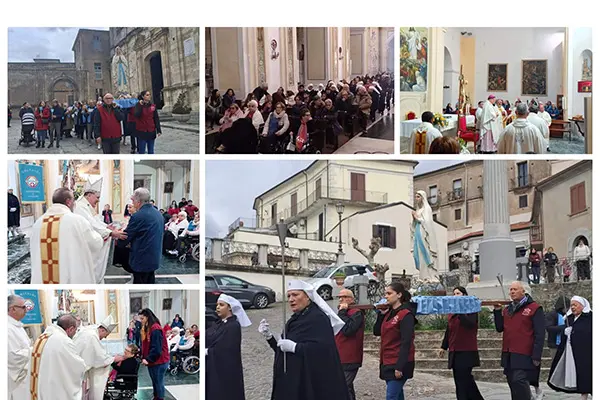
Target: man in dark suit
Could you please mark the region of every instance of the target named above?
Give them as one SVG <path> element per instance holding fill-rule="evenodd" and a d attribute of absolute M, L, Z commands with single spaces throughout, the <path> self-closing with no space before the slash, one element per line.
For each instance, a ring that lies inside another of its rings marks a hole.
<path fill-rule="evenodd" d="M 127 243 L 131 243 L 131 249 L 129 259 L 130 268 L 133 272 L 134 284 L 155 284 L 155 271 L 160 267 L 162 251 L 162 245 L 164 229 L 164 221 L 163 217 L 160 213 L 150 202 L 150 194 L 148 190 L 144 188 L 137 188 L 131 198 L 134 207 L 137 211 L 132 215 L 125 231 L 127 234 Z"/>

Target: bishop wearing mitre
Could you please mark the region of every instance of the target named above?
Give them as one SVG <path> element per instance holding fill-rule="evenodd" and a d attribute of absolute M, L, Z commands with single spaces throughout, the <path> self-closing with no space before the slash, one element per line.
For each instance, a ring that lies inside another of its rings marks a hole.
<path fill-rule="evenodd" d="M 100 250 L 92 254 L 95 264 L 95 273 L 96 283 L 101 284 L 103 283 L 105 273 L 109 258 L 112 242 L 111 238 L 122 239 L 126 238 L 125 234 L 114 229 L 110 226 L 104 223 L 97 212 L 97 205 L 100 200 L 102 185 L 102 178 L 92 184 L 89 179 L 84 185 L 83 194 L 76 202 L 74 213 L 83 217 L 89 222 L 95 232 L 101 236 L 104 242 Z"/>
<path fill-rule="evenodd" d="M 104 244 L 102 236 L 96 232 L 87 219 L 73 212 L 76 205 L 73 193 L 69 188 L 59 188 L 53 193 L 52 204 L 47 210 L 34 224 L 30 241 L 31 273 L 31 284 L 96 284 L 95 262 L 94 258 Z"/>
<path fill-rule="evenodd" d="M 111 368 L 111 363 L 122 361 L 122 356 L 110 356 L 100 342 L 110 335 L 117 325 L 110 314 L 101 324 L 82 327 L 77 333 L 73 339 L 77 353 L 82 357 L 85 362 L 87 370 L 84 379 L 84 399 L 89 400 L 103 400 L 104 393 L 107 381 Z"/>
<path fill-rule="evenodd" d="M 31 364 L 31 382 L 30 391 L 32 400 L 82 400 L 82 387 L 85 371 L 88 369 L 85 362 L 78 354 L 72 339 L 77 330 L 77 319 L 71 314 L 66 314 L 59 317 L 55 324 L 48 326 L 42 335 L 38 337 L 33 346 Z"/>

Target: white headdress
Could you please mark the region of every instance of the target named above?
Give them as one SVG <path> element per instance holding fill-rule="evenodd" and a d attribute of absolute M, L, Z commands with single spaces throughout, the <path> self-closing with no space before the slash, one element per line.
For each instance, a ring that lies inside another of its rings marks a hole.
<path fill-rule="evenodd" d="M 88 179 L 84 185 L 83 192 L 84 194 L 91 193 L 95 193 L 98 195 L 100 195 L 102 188 L 102 184 L 103 178 L 101 178 L 97 181 L 92 184 L 90 180 Z"/>
<path fill-rule="evenodd" d="M 238 300 L 233 297 L 229 296 L 225 294 L 221 294 L 217 300 L 228 304 L 231 308 L 233 314 L 237 317 L 238 321 L 242 327 L 247 327 L 252 324 L 241 304 Z"/>
<path fill-rule="evenodd" d="M 345 324 L 331 308 L 325 301 L 323 298 L 318 295 L 312 285 L 300 280 L 293 280 L 288 282 L 288 291 L 299 290 L 304 291 L 311 300 L 314 303 L 329 317 L 332 328 L 335 336 L 340 331 Z"/>
<path fill-rule="evenodd" d="M 575 301 L 579 303 L 583 306 L 583 310 L 582 313 L 588 313 L 592 311 L 591 308 L 590 304 L 588 300 L 582 297 L 578 296 L 573 296 L 570 301 Z M 569 309 L 567 313 L 567 316 L 572 314 L 572 312 L 570 308 Z"/>
<path fill-rule="evenodd" d="M 116 328 L 118 324 L 117 323 L 116 324 L 112 315 L 110 315 L 104 319 L 100 324 L 100 326 L 107 330 L 108 332 L 112 333 L 112 331 Z"/>

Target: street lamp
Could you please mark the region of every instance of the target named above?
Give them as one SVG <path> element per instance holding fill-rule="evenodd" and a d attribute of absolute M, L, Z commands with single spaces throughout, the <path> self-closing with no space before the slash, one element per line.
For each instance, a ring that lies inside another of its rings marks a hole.
<path fill-rule="evenodd" d="M 336 210 L 338 214 L 339 221 L 338 224 L 339 230 L 338 249 L 338 253 L 341 254 L 343 253 L 342 244 L 342 228 L 341 223 L 342 219 L 342 215 L 344 211 L 344 205 L 340 202 L 339 201 L 336 205 Z"/>

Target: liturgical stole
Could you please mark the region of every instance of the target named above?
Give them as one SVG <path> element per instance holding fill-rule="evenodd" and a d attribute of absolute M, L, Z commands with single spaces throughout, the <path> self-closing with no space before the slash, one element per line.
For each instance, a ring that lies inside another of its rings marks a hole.
<path fill-rule="evenodd" d="M 60 222 L 62 215 L 53 215 L 51 216 L 44 217 L 41 228 L 40 242 L 41 256 L 42 280 L 43 284 L 60 284 L 59 257 L 59 232 Z"/>
<path fill-rule="evenodd" d="M 424 131 L 418 131 L 414 134 L 416 135 L 415 140 L 415 148 L 413 149 L 413 153 L 416 154 L 428 154 L 429 150 L 430 149 L 426 149 L 427 139 L 427 132 L 426 130 Z"/>
<path fill-rule="evenodd" d="M 31 361 L 31 375 L 30 388 L 31 400 L 38 400 L 38 383 L 42 352 L 50 336 L 45 333 L 38 337 L 33 346 L 32 356 Z"/>

